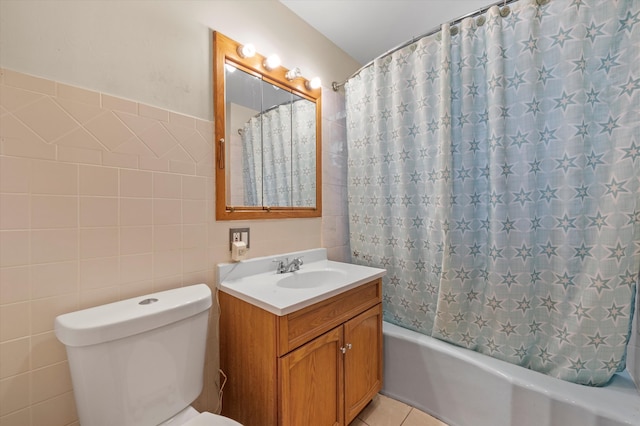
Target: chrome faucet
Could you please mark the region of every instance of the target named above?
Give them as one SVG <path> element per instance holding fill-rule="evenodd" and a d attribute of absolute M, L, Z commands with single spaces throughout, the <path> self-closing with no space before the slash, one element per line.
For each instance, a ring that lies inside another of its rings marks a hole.
<path fill-rule="evenodd" d="M 280 274 L 297 271 L 299 270 L 301 265 L 303 265 L 303 261 L 301 257 L 295 257 L 290 263 L 287 257 L 285 260 L 275 260 L 272 262 L 276 262 L 277 266 L 276 273 Z"/>

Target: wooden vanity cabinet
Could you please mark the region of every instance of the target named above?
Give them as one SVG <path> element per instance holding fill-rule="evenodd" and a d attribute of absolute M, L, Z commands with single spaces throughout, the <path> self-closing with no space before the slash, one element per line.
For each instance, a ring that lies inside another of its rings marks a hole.
<path fill-rule="evenodd" d="M 226 293 L 220 291 L 220 364 L 227 377 L 223 400 L 223 414 L 236 420 L 246 426 L 335 426 L 348 425 L 382 387 L 382 331 L 381 280 L 377 279 L 345 292 L 284 316 L 278 316 Z"/>
<path fill-rule="evenodd" d="M 302 425 L 344 425 L 344 397 L 341 391 L 344 376 L 343 371 L 343 355 L 341 351 L 343 344 L 342 330 L 338 327 L 328 332 L 279 359 L 280 376 L 279 381 L 279 396 L 280 420 L 278 424 L 283 426 Z"/>

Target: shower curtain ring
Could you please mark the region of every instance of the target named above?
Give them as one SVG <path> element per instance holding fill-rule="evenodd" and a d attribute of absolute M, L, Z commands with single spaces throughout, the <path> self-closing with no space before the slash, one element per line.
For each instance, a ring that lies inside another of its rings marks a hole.
<path fill-rule="evenodd" d="M 503 0 L 503 5 L 500 11 L 500 14 L 503 18 L 509 15 L 510 11 L 510 10 L 509 6 L 507 6 L 507 0 Z"/>

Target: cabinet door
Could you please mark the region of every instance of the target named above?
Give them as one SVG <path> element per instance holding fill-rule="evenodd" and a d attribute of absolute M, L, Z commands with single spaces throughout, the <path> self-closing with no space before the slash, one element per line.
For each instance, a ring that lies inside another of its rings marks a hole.
<path fill-rule="evenodd" d="M 343 373 L 342 326 L 331 330 L 283 357 L 279 358 L 280 382 L 280 426 L 344 426 Z"/>
<path fill-rule="evenodd" d="M 345 356 L 345 424 L 349 424 L 357 415 L 379 391 L 382 385 L 382 306 L 378 304 L 344 324 L 344 339 L 347 350 Z"/>

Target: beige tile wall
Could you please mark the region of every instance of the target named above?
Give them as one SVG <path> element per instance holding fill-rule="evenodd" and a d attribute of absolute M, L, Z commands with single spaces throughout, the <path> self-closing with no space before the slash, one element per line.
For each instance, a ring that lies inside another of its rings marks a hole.
<path fill-rule="evenodd" d="M 228 261 L 228 227 L 251 227 L 251 257 L 317 247 L 324 243 L 333 259 L 346 259 L 346 211 L 342 204 L 346 182 L 341 169 L 345 161 L 342 138 L 331 144 L 331 136 L 345 130 L 340 121 L 339 98 L 328 92 L 327 117 L 323 124 L 325 132 L 325 218 L 278 221 L 222 222 L 214 221 L 212 153 L 212 123 L 123 99 L 0 68 L 0 426 L 51 426 L 77 424 L 72 388 L 64 347 L 57 341 L 53 332 L 53 318 L 62 313 L 164 289 L 203 282 L 214 288 L 214 264 Z M 204 393 L 195 406 L 212 411 L 217 409 L 218 356 L 216 315 L 212 315 Z"/>

